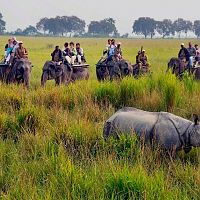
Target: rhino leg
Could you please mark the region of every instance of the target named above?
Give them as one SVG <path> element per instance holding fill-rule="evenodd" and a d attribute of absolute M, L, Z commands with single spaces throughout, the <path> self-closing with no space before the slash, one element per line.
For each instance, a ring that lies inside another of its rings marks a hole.
<path fill-rule="evenodd" d="M 184 151 L 186 154 L 190 152 L 192 149 L 192 147 L 186 147 L 185 146 Z"/>

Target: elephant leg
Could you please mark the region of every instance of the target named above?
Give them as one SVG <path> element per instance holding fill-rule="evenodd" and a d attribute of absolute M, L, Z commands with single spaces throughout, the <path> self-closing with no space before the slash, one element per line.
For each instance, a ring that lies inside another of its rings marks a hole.
<path fill-rule="evenodd" d="M 61 82 L 62 84 L 66 84 L 67 82 L 67 77 L 65 73 L 63 73 L 61 77 Z M 56 79 L 55 80 L 56 82 Z"/>
<path fill-rule="evenodd" d="M 118 80 L 122 80 L 123 77 L 122 77 L 121 73 L 117 73 L 116 76 L 117 81 Z"/>
<path fill-rule="evenodd" d="M 166 71 L 167 74 L 172 67 L 170 65 L 169 63 Z"/>
<path fill-rule="evenodd" d="M 70 81 L 71 76 L 70 75 L 70 79 L 67 74 L 63 74 L 61 77 L 60 83 L 61 82 L 63 84 L 68 85 Z"/>
<path fill-rule="evenodd" d="M 47 79 L 48 81 L 48 76 L 47 72 L 43 72 L 41 79 L 41 86 L 44 87 L 46 83 Z"/>
<path fill-rule="evenodd" d="M 102 74 L 100 74 L 101 69 L 96 68 L 96 73 L 97 79 L 99 82 L 102 80 L 101 76 L 102 78 Z"/>
<path fill-rule="evenodd" d="M 61 84 L 62 80 L 62 78 L 61 77 L 57 77 L 55 80 L 56 87 L 57 86 L 59 86 Z"/>
<path fill-rule="evenodd" d="M 86 76 L 85 74 L 84 80 L 88 80 L 89 79 L 89 75 L 90 76 L 88 71 L 86 71 Z"/>
<path fill-rule="evenodd" d="M 122 69 L 120 67 L 118 68 L 114 71 L 114 76 L 115 80 L 121 80 L 123 76 Z"/>
<path fill-rule="evenodd" d="M 17 84 L 19 85 L 22 81 L 24 84 L 23 80 L 19 79 L 17 79 Z"/>
<path fill-rule="evenodd" d="M 23 77 L 24 87 L 25 85 L 28 89 L 30 86 L 30 71 L 28 69 L 24 71 Z"/>
<path fill-rule="evenodd" d="M 8 74 L 6 79 L 6 83 L 9 84 L 14 83 L 16 81 L 15 78 L 15 71 L 14 67 L 13 67 Z"/>
<path fill-rule="evenodd" d="M 112 81 L 113 81 L 114 73 L 113 68 L 109 67 L 108 69 L 109 73 L 109 80 Z"/>
<path fill-rule="evenodd" d="M 113 74 L 112 72 L 109 72 L 110 78 L 111 83 L 113 80 L 114 75 Z"/>
<path fill-rule="evenodd" d="M 114 80 L 121 80 L 121 75 L 117 73 L 113 73 L 115 74 L 111 74 L 110 77 L 110 81 L 112 82 Z"/>

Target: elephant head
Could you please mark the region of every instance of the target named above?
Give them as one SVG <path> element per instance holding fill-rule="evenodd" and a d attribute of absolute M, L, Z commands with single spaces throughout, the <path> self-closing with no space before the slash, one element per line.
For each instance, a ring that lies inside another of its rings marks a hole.
<path fill-rule="evenodd" d="M 47 80 L 52 80 L 54 79 L 56 83 L 56 85 L 60 85 L 62 83 L 68 83 L 71 78 L 72 73 L 72 69 L 70 65 L 62 64 L 59 65 L 54 62 L 50 61 L 48 61 L 44 64 L 43 71 L 41 79 L 41 83 L 43 87 L 44 86 Z"/>
<path fill-rule="evenodd" d="M 30 61 L 26 59 L 19 59 L 21 60 L 17 60 L 11 68 L 11 69 L 7 78 L 7 83 L 22 83 L 27 87 L 31 86 L 30 85 L 30 77 L 32 69 L 32 65 Z"/>

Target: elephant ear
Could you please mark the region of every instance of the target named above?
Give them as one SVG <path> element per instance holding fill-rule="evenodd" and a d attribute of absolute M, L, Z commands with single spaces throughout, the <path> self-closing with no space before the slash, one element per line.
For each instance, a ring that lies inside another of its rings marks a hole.
<path fill-rule="evenodd" d="M 197 114 L 193 114 L 193 118 L 194 122 L 195 125 L 199 125 L 199 118 Z"/>

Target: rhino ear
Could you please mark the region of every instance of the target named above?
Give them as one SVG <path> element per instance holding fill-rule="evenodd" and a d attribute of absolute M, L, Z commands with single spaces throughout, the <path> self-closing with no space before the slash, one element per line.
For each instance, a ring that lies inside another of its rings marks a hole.
<path fill-rule="evenodd" d="M 197 125 L 199 124 L 199 118 L 197 114 L 193 114 L 193 116 L 194 124 Z"/>

